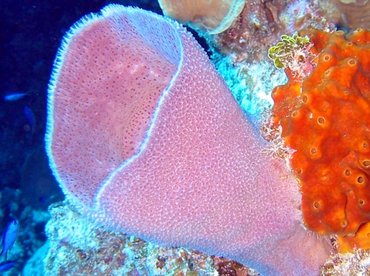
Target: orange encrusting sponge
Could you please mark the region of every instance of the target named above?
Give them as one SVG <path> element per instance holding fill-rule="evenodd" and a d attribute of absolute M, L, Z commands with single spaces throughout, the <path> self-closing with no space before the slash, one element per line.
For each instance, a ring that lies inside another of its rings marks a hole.
<path fill-rule="evenodd" d="M 311 29 L 307 34 L 313 44 L 312 53 L 317 55 L 314 61 L 315 66 L 310 75 L 302 80 L 295 79 L 290 71 L 286 68 L 290 81 L 285 85 L 276 88 L 273 92 L 274 105 L 273 112 L 274 123 L 276 127 L 280 124 L 282 128 L 282 136 L 286 144 L 295 151 L 292 155 L 291 165 L 301 185 L 302 199 L 302 210 L 305 224 L 309 228 L 319 233 L 326 234 L 334 233 L 343 236 L 356 233 L 360 226 L 370 221 L 370 31 L 359 30 L 346 37 L 343 32 L 328 33 Z"/>
<path fill-rule="evenodd" d="M 360 227 L 354 237 L 348 236 L 339 236 L 337 240 L 338 247 L 338 251 L 342 253 L 350 252 L 357 248 L 366 249 L 370 249 L 370 223 L 366 223 L 366 224 L 360 226 Z"/>

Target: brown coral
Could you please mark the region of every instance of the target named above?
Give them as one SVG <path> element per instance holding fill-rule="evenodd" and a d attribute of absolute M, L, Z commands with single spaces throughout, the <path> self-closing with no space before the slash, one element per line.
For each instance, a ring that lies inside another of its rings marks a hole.
<path fill-rule="evenodd" d="M 348 27 L 353 29 L 360 28 L 365 28 L 370 29 L 370 0 L 330 0 L 336 6 L 339 11 L 341 15 L 340 19 L 340 23 Z"/>
<path fill-rule="evenodd" d="M 204 29 L 213 34 L 222 32 L 228 28 L 243 9 L 245 0 L 199 0 L 195 1 L 191 0 L 159 0 L 159 3 L 164 13 L 169 16 L 184 23 L 190 23 L 194 27 Z"/>
<path fill-rule="evenodd" d="M 305 224 L 311 229 L 320 233 L 335 233 L 343 235 L 356 233 L 361 225 L 370 221 L 370 38 L 370 31 L 360 30 L 346 37 L 343 32 L 329 33 L 318 31 L 307 32 L 314 46 L 312 50 L 317 56 L 314 62 L 316 66 L 310 75 L 301 81 L 294 79 L 290 74 L 290 80 L 286 85 L 276 88 L 273 93 L 275 105 L 273 110 L 275 126 L 282 125 L 282 135 L 287 145 L 295 151 L 292 156 L 291 165 L 297 177 L 300 181 L 302 194 L 302 207 Z"/>

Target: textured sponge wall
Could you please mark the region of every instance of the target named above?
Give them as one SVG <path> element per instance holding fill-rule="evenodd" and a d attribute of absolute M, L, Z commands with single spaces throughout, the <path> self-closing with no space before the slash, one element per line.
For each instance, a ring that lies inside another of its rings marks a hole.
<path fill-rule="evenodd" d="M 308 77 L 301 82 L 292 79 L 284 86 L 279 87 L 273 92 L 274 104 L 275 124 L 281 124 L 285 141 L 295 151 L 291 162 L 294 170 L 301 183 L 302 199 L 302 206 L 305 223 L 311 229 L 321 233 L 333 233 L 346 234 L 355 233 L 362 224 L 370 221 L 370 39 L 370 31 L 359 30 L 347 37 L 341 31 L 331 34 L 318 31 L 312 31 L 308 33 L 314 46 L 312 50 L 317 56 L 315 61 L 316 67 Z"/>
<path fill-rule="evenodd" d="M 69 33 L 59 54 L 59 60 L 54 70 L 54 78 L 59 78 L 57 83 L 52 82 L 50 89 L 50 98 L 54 107 L 53 117 L 48 119 L 53 123 L 53 132 L 49 138 L 55 140 L 51 148 L 55 163 L 59 164 L 59 176 L 70 192 L 86 204 L 91 204 L 100 183 L 120 164 L 138 152 L 153 115 L 152 111 L 158 103 L 158 98 L 175 73 L 180 60 L 178 59 L 180 50 L 176 33 L 170 28 L 158 21 L 157 25 L 148 25 L 148 22 L 140 22 L 140 17 L 127 22 L 124 17 L 113 16 L 103 22 L 100 18 L 84 19 L 77 23 Z M 161 36 L 153 36 L 159 29 L 163 32 Z M 89 22 L 89 27 L 84 29 L 86 20 Z M 77 151 L 79 158 L 75 158 Z"/>
<path fill-rule="evenodd" d="M 182 59 L 176 79 L 170 85 L 170 89 L 163 94 L 155 112 L 157 116 L 152 122 L 152 128 L 148 136 L 148 142 L 140 155 L 131 162 L 122 164 L 105 184 L 99 194 L 97 213 L 103 212 L 104 222 L 153 241 L 171 245 L 185 245 L 189 247 L 231 256 L 245 263 L 248 259 L 257 260 L 257 268 L 266 269 L 267 256 L 279 238 L 293 232 L 300 216 L 292 201 L 300 200 L 291 178 L 286 176 L 285 181 L 280 181 L 279 173 L 282 169 L 281 165 L 272 163 L 270 159 L 262 154 L 263 144 L 258 138 L 254 130 L 244 117 L 222 80 L 215 72 L 206 55 L 189 34 L 178 28 L 184 50 L 179 55 Z M 263 173 L 267 167 L 271 167 L 269 175 Z M 153 17 L 141 14 L 149 20 Z M 132 15 L 124 15 L 130 19 Z M 270 183 L 275 183 L 267 189 Z"/>

